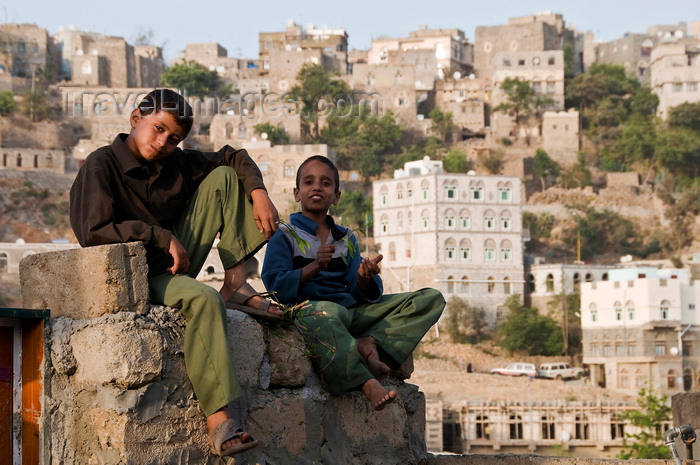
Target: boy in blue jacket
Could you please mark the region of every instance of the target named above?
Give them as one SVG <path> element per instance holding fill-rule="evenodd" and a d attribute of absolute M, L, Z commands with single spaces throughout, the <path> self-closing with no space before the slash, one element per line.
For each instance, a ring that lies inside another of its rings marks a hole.
<path fill-rule="evenodd" d="M 291 214 L 289 222 L 278 229 L 268 243 L 262 274 L 263 281 L 268 290 L 275 291 L 280 302 L 290 305 L 309 300 L 311 305 L 303 310 L 303 325 L 310 333 L 325 385 L 332 394 L 339 395 L 352 389 L 361 387 L 373 410 L 381 410 L 395 399 L 397 392 L 385 388 L 379 381 L 408 357 L 428 330 L 439 319 L 446 302 L 439 291 L 426 288 L 418 291 L 383 296 L 383 287 L 379 272 L 380 255 L 372 259 L 361 257 L 355 236 L 348 228 L 335 224 L 328 212 L 331 205 L 336 205 L 340 198 L 338 170 L 330 160 L 321 156 L 312 156 L 301 164 L 296 174 L 295 200 L 301 204 L 301 213 Z"/>

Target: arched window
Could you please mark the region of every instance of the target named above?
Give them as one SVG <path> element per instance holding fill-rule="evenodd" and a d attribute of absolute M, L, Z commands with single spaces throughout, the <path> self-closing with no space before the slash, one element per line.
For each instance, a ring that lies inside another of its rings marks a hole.
<path fill-rule="evenodd" d="M 423 200 L 427 200 L 429 197 L 429 183 L 427 180 L 423 180 L 421 184 L 421 196 Z"/>
<path fill-rule="evenodd" d="M 484 257 L 485 261 L 492 262 L 490 261 L 495 261 L 496 257 L 495 248 L 495 243 L 496 242 L 491 239 L 487 239 L 484 244 Z"/>
<path fill-rule="evenodd" d="M 244 125 L 246 124 L 241 123 L 238 128 L 238 139 L 241 140 L 246 140 L 247 138 L 247 127 Z"/>
<path fill-rule="evenodd" d="M 512 230 L 512 217 L 510 212 L 506 210 L 504 210 L 500 215 L 500 224 L 501 230 L 508 231 Z"/>
<path fill-rule="evenodd" d="M 495 214 L 492 210 L 487 210 L 484 215 L 484 229 L 487 230 L 491 231 L 495 230 L 496 225 L 496 221 Z"/>
<path fill-rule="evenodd" d="M 635 388 L 639 389 L 645 386 L 646 382 L 646 378 L 641 369 L 636 369 L 635 372 Z"/>
<path fill-rule="evenodd" d="M 399 200 L 403 199 L 403 184 L 398 182 L 396 190 L 397 198 Z"/>
<path fill-rule="evenodd" d="M 546 277 L 545 285 L 546 289 L 547 292 L 550 293 L 554 291 L 554 279 L 553 274 L 549 273 Z"/>
<path fill-rule="evenodd" d="M 269 170 L 269 164 L 267 159 L 264 155 L 259 158 L 257 163 L 260 170 L 263 174 L 268 172 Z"/>
<path fill-rule="evenodd" d="M 590 315 L 591 319 L 591 322 L 596 322 L 597 320 L 598 313 L 597 309 L 597 305 L 595 303 L 591 303 L 589 306 Z"/>
<path fill-rule="evenodd" d="M 447 293 L 454 293 L 454 277 L 452 276 L 448 276 L 447 281 Z"/>
<path fill-rule="evenodd" d="M 636 354 L 636 341 L 634 337 L 635 336 L 630 336 L 627 343 L 627 355 L 631 356 L 635 356 Z"/>
<path fill-rule="evenodd" d="M 494 277 L 490 276 L 487 279 L 487 289 L 488 293 L 494 293 L 495 287 Z"/>
<path fill-rule="evenodd" d="M 502 241 L 500 246 L 501 248 L 501 260 L 504 261 L 509 262 L 507 261 L 512 261 L 512 246 L 511 241 L 507 239 Z"/>
<path fill-rule="evenodd" d="M 445 211 L 444 222 L 444 228 L 447 229 L 455 229 L 456 224 L 455 217 L 455 211 L 452 209 L 448 209 Z"/>
<path fill-rule="evenodd" d="M 625 389 L 630 387 L 630 381 L 629 374 L 626 369 L 625 370 L 624 368 L 620 370 L 619 377 L 619 387 Z"/>
<path fill-rule="evenodd" d="M 670 306 L 670 302 L 668 300 L 664 300 L 660 302 L 659 315 L 660 320 L 668 320 L 670 316 L 669 310 Z"/>
<path fill-rule="evenodd" d="M 575 439 L 585 440 L 589 440 L 589 423 L 587 418 L 585 414 L 580 414 L 575 416 Z"/>
<path fill-rule="evenodd" d="M 461 290 L 460 288 L 461 293 L 468 293 L 469 291 L 469 278 L 466 276 L 462 276 L 461 281 Z"/>
<path fill-rule="evenodd" d="M 669 369 L 667 373 L 667 388 L 670 389 L 675 389 L 676 387 L 676 373 L 673 369 Z"/>
<path fill-rule="evenodd" d="M 456 254 L 455 250 L 456 244 L 455 240 L 453 238 L 449 238 L 445 241 L 444 250 L 444 256 L 445 260 L 450 261 L 454 260 L 456 258 Z"/>
<path fill-rule="evenodd" d="M 622 304 L 618 301 L 617 300 L 614 304 L 614 308 L 615 318 L 616 321 L 622 321 L 623 316 L 622 315 Z"/>
<path fill-rule="evenodd" d="M 421 226 L 423 230 L 428 230 L 430 227 L 430 214 L 428 209 L 424 209 L 421 213 Z"/>
<path fill-rule="evenodd" d="M 459 258 L 463 261 L 470 261 L 471 259 L 471 242 L 467 239 L 465 238 L 460 241 L 460 252 L 459 250 L 460 255 Z"/>
<path fill-rule="evenodd" d="M 7 253 L 3 252 L 0 252 L 0 272 L 7 271 L 8 267 L 8 257 Z"/>
<path fill-rule="evenodd" d="M 555 428 L 555 418 L 551 413 L 547 413 L 541 416 L 541 429 L 542 439 L 545 440 L 556 439 Z"/>
<path fill-rule="evenodd" d="M 506 295 L 510 295 L 511 293 L 511 284 L 508 277 L 504 277 L 503 280 L 503 293 Z"/>
<path fill-rule="evenodd" d="M 462 209 L 460 212 L 460 228 L 463 229 L 467 230 L 471 228 L 471 215 L 469 211 L 470 210 Z"/>
<path fill-rule="evenodd" d="M 628 320 L 632 321 L 633 319 L 634 321 L 635 313 L 634 303 L 632 300 L 628 300 L 625 305 L 627 310 Z"/>
<path fill-rule="evenodd" d="M 395 261 L 396 259 L 396 247 L 394 242 L 393 241 L 389 243 L 389 261 Z"/>
<path fill-rule="evenodd" d="M 388 202 L 388 188 L 385 184 L 380 189 L 380 201 L 381 205 L 386 205 Z"/>
<path fill-rule="evenodd" d="M 389 220 L 388 215 L 384 214 L 383 213 L 380 219 L 380 230 L 382 234 L 387 234 L 388 232 L 388 228 Z"/>

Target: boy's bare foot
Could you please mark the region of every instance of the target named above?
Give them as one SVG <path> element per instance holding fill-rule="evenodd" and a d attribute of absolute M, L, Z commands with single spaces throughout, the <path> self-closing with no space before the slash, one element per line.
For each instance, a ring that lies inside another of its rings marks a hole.
<path fill-rule="evenodd" d="M 369 402 L 373 410 L 379 411 L 395 400 L 396 396 L 396 391 L 386 389 L 377 379 L 370 379 L 363 384 L 362 389 L 365 396 Z"/>
<path fill-rule="evenodd" d="M 390 374 L 390 367 L 380 360 L 376 341 L 372 336 L 357 339 L 357 347 L 359 352 L 365 360 L 372 375 L 379 380 L 383 379 Z"/>

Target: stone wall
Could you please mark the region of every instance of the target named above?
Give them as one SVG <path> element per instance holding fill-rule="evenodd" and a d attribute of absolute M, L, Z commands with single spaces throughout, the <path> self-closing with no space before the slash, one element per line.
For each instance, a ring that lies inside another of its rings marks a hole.
<path fill-rule="evenodd" d="M 186 464 L 219 463 L 208 451 L 205 422 L 185 372 L 182 344 L 185 322 L 176 309 L 149 305 L 144 250 L 138 242 L 39 254 L 25 258 L 19 266 L 24 308 L 51 308 L 51 318 L 47 335 L 46 383 L 43 406 L 44 456 L 50 456 L 50 464 Z M 379 413 L 372 411 L 360 391 L 332 397 L 323 388 L 296 330 L 265 327 L 245 314 L 230 309 L 228 337 L 238 375 L 244 392 L 238 406 L 250 433 L 261 442 L 257 448 L 224 463 L 295 464 L 402 464 L 424 463 L 428 458 L 424 441 L 425 399 L 415 386 L 393 378 L 388 381 L 398 391 L 398 400 Z"/>

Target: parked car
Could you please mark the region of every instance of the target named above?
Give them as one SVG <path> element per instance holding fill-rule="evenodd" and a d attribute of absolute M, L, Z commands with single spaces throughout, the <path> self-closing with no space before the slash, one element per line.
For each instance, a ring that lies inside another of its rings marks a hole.
<path fill-rule="evenodd" d="M 510 363 L 507 367 L 503 368 L 494 368 L 490 370 L 490 373 L 511 376 L 523 376 L 536 377 L 537 373 L 535 365 L 531 363 Z"/>
<path fill-rule="evenodd" d="M 538 374 L 539 378 L 559 379 L 557 380 L 570 379 L 580 379 L 584 373 L 584 369 L 577 367 L 572 367 L 569 363 L 561 362 L 557 362 L 553 363 L 542 364 L 539 369 Z"/>

